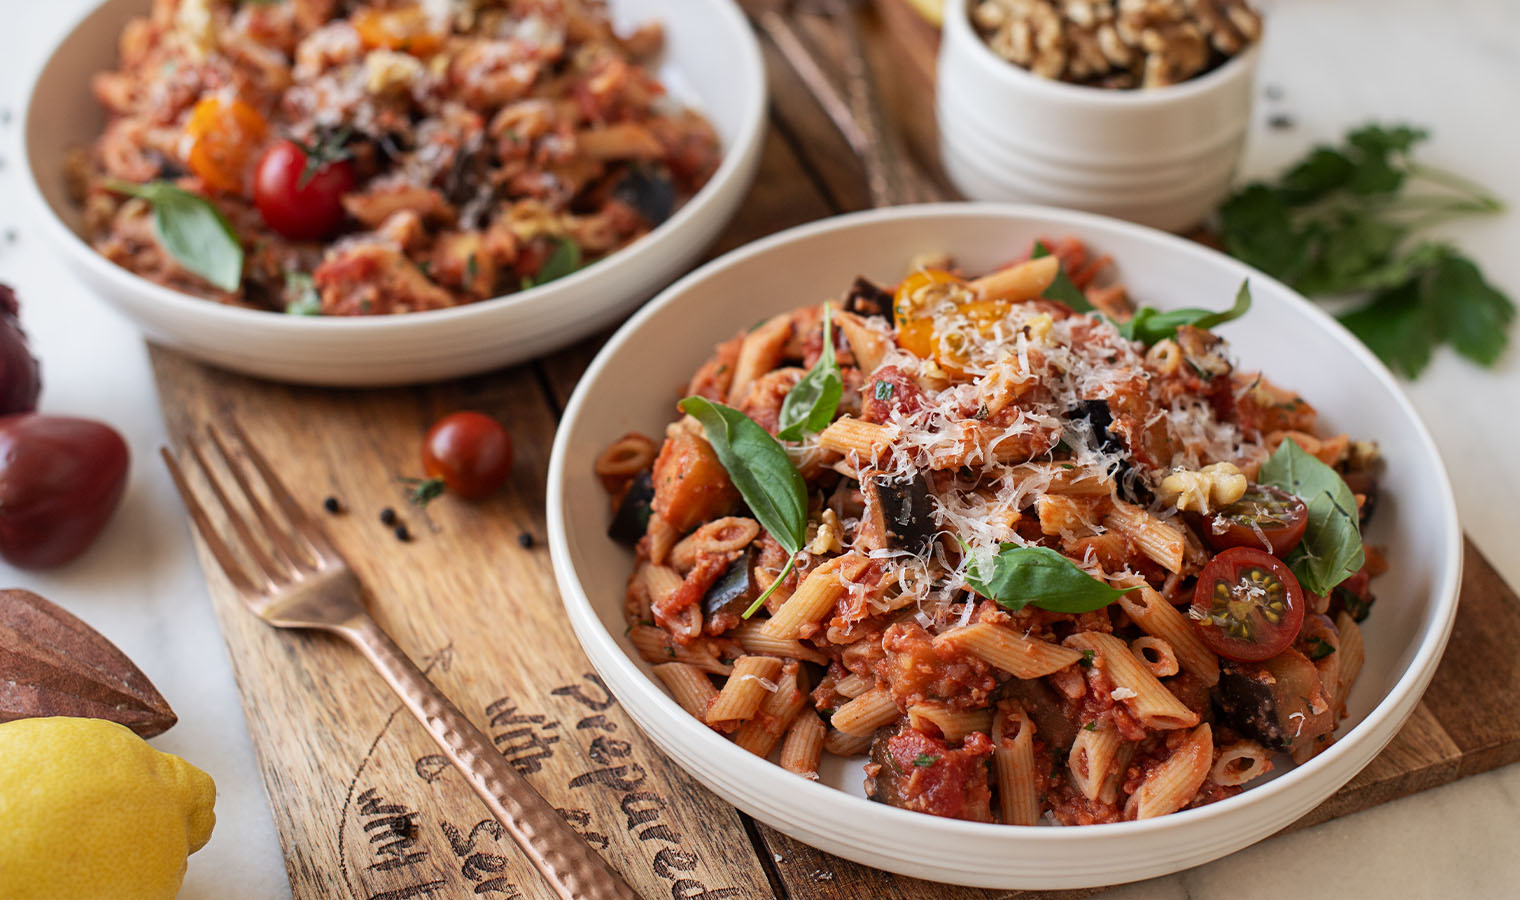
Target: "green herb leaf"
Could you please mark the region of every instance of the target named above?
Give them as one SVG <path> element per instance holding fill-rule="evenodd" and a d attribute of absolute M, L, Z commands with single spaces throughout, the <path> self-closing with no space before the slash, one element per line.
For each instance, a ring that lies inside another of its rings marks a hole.
<path fill-rule="evenodd" d="M 914 767 L 927 767 L 932 765 L 942 757 L 937 755 L 933 755 L 926 753 L 920 753 L 913 761 Z"/>
<path fill-rule="evenodd" d="M 1071 281 L 1062 264 L 1054 280 L 1044 293 L 1044 297 L 1064 303 L 1078 313 L 1086 313 L 1095 309 L 1087 299 L 1082 290 Z M 1031 259 L 1037 259 L 1051 255 L 1051 251 L 1041 242 L 1036 241 L 1031 254 Z"/>
<path fill-rule="evenodd" d="M 1103 608 L 1134 588 L 1124 589 L 1115 588 L 1090 576 L 1069 559 L 1052 549 L 1045 547 L 1023 547 L 1004 543 L 996 555 L 972 555 L 966 569 L 965 582 L 979 593 L 1011 611 L 1017 611 L 1028 605 L 1055 612 L 1080 613 Z"/>
<path fill-rule="evenodd" d="M 1274 486 L 1300 497 L 1308 506 L 1308 521 L 1303 540 L 1286 561 L 1304 588 L 1323 597 L 1330 595 L 1335 586 L 1356 573 L 1366 563 L 1354 495 L 1338 473 L 1288 439 L 1260 468 L 1258 479 L 1261 484 Z"/>
<path fill-rule="evenodd" d="M 892 397 L 895 391 L 895 387 L 891 382 L 885 381 L 877 381 L 874 388 L 875 399 L 884 401 Z"/>
<path fill-rule="evenodd" d="M 1356 310 L 1341 317 L 1340 321 L 1394 371 L 1411 378 L 1418 377 L 1430 361 L 1434 346 L 1443 338 L 1442 331 L 1443 324 L 1434 307 L 1423 302 L 1421 284 L 1422 279 L 1415 278 L 1372 295 L 1371 302 Z"/>
<path fill-rule="evenodd" d="M 1121 335 L 1130 340 L 1137 340 L 1149 346 L 1162 340 L 1174 337 L 1181 326 L 1188 325 L 1202 329 L 1209 329 L 1242 316 L 1249 310 L 1252 302 L 1248 280 L 1239 287 L 1234 303 L 1229 309 L 1218 311 L 1195 308 L 1160 311 L 1148 306 L 1143 306 L 1135 312 L 1131 319 L 1118 325 Z"/>
<path fill-rule="evenodd" d="M 1450 251 L 1438 263 L 1428 284 L 1427 306 L 1447 310 L 1445 335 L 1458 352 L 1481 365 L 1492 366 L 1503 352 L 1507 343 L 1507 333 L 1516 315 L 1516 307 L 1512 301 L 1486 281 L 1475 263 Z"/>
<path fill-rule="evenodd" d="M 1090 721 L 1084 725 L 1083 729 L 1087 731 L 1097 731 L 1097 721 Z"/>
<path fill-rule="evenodd" d="M 1336 649 L 1333 644 L 1316 635 L 1308 638 L 1306 642 L 1308 652 L 1306 654 L 1311 661 L 1318 661 L 1334 653 Z"/>
<path fill-rule="evenodd" d="M 764 429 L 738 410 L 696 395 L 683 399 L 679 406 L 682 411 L 695 417 L 702 425 L 709 443 L 757 521 L 792 557 L 778 577 L 744 614 L 746 619 L 757 610 L 794 567 L 795 557 L 805 542 L 808 517 L 808 502 L 806 485 L 781 444 Z"/>
<path fill-rule="evenodd" d="M 286 283 L 285 294 L 287 301 L 285 312 L 290 315 L 311 316 L 319 316 L 323 314 L 320 294 L 316 289 L 310 275 L 301 272 L 287 271 L 285 278 Z"/>
<path fill-rule="evenodd" d="M 833 419 L 842 397 L 842 378 L 836 359 L 829 306 L 825 303 L 822 329 L 823 345 L 822 352 L 816 363 L 792 388 L 784 399 L 779 415 L 779 430 L 777 436 L 780 440 L 801 441 L 805 433 L 816 433 L 825 429 Z"/>
<path fill-rule="evenodd" d="M 534 276 L 522 278 L 522 286 L 524 290 L 567 276 L 582 267 L 583 261 L 581 248 L 575 240 L 568 237 L 557 238 L 557 246 Z"/>
<path fill-rule="evenodd" d="M 114 180 L 106 183 L 108 189 L 145 200 L 153 206 L 157 234 L 165 249 L 186 269 L 204 278 L 216 287 L 229 292 L 237 291 L 241 283 L 244 251 L 232 227 L 209 200 L 166 181 L 155 181 L 140 185 Z"/>

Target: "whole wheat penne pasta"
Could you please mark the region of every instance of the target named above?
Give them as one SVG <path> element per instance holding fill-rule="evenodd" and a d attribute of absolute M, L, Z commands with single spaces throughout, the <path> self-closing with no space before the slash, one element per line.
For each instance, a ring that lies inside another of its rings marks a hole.
<path fill-rule="evenodd" d="M 792 658 L 826 665 L 829 661 L 829 657 L 811 646 L 799 641 L 773 637 L 767 634 L 764 629 L 765 619 L 752 618 L 724 635 L 737 639 L 747 653 L 782 658 Z"/>
<path fill-rule="evenodd" d="M 865 754 L 870 748 L 874 735 L 857 736 L 845 733 L 836 729 L 830 728 L 825 736 L 823 744 L 825 751 L 834 755 L 848 758 Z"/>
<path fill-rule="evenodd" d="M 856 673 L 851 673 L 835 682 L 834 689 L 837 693 L 850 698 L 855 698 L 866 692 L 875 686 L 875 679 Z"/>
<path fill-rule="evenodd" d="M 1148 635 L 1166 641 L 1181 668 L 1211 686 L 1217 683 L 1219 678 L 1219 658 L 1204 645 L 1187 617 L 1168 602 L 1150 586 L 1142 583 L 1137 590 L 1122 595 L 1118 601 L 1122 609 L 1138 627 Z"/>
<path fill-rule="evenodd" d="M 1273 766 L 1270 760 L 1270 753 L 1264 747 L 1252 741 L 1240 741 L 1221 749 L 1217 759 L 1211 769 L 1210 776 L 1215 783 L 1224 786 L 1235 786 L 1244 784 L 1270 772 Z"/>
<path fill-rule="evenodd" d="M 606 478 L 628 478 L 651 467 L 658 451 L 658 446 L 647 436 L 636 433 L 628 433 L 618 439 L 599 455 L 594 465 L 594 470 L 597 475 Z"/>
<path fill-rule="evenodd" d="M 1130 649 L 1146 668 L 1158 678 L 1176 675 L 1180 669 L 1175 653 L 1169 643 L 1163 639 L 1148 635 L 1130 641 Z"/>
<path fill-rule="evenodd" d="M 767 757 L 796 716 L 807 703 L 806 686 L 802 681 L 798 664 L 794 661 L 787 661 L 781 675 L 777 678 L 776 687 L 765 699 L 756 715 L 744 723 L 734 735 L 735 743 L 758 756 Z"/>
<path fill-rule="evenodd" d="M 652 663 L 683 662 L 707 673 L 726 676 L 732 672 L 732 667 L 724 663 L 714 655 L 706 642 L 700 641 L 684 646 L 675 643 L 670 633 L 658 627 L 642 625 L 636 625 L 629 629 L 629 637 L 642 659 Z"/>
<path fill-rule="evenodd" d="M 795 717 L 786 732 L 780 752 L 779 763 L 783 769 L 816 781 L 827 728 L 816 712 L 808 709 L 803 709 Z"/>
<path fill-rule="evenodd" d="M 1079 728 L 1068 755 L 1067 762 L 1073 784 L 1090 800 L 1097 800 L 1107 779 L 1112 771 L 1116 756 L 1123 739 L 1118 730 L 1110 721 L 1099 726 Z"/>
<path fill-rule="evenodd" d="M 687 663 L 669 662 L 654 666 L 654 671 L 678 703 L 689 713 L 700 720 L 704 719 L 709 704 L 718 694 L 706 674 L 701 670 Z"/>
<path fill-rule="evenodd" d="M 881 457 L 895 436 L 894 429 L 887 425 L 866 422 L 849 416 L 845 416 L 836 420 L 816 436 L 819 447 L 848 456 L 853 454 L 863 461 L 873 461 Z"/>
<path fill-rule="evenodd" d="M 1198 723 L 1198 716 L 1166 688 L 1131 652 L 1124 642 L 1110 634 L 1095 632 L 1081 632 L 1068 637 L 1064 642 L 1069 647 L 1094 651 L 1096 665 L 1102 666 L 1105 673 L 1115 686 L 1112 699 L 1124 702 L 1133 714 L 1147 727 L 1162 730 L 1190 727 Z"/>
<path fill-rule="evenodd" d="M 582 129 L 576 133 L 576 150 L 588 158 L 600 160 L 633 159 L 655 159 L 664 155 L 663 145 L 647 127 L 630 121 Z"/>
<path fill-rule="evenodd" d="M 794 317 L 792 313 L 782 313 L 767 320 L 746 336 L 740 348 L 726 402 L 731 406 L 738 406 L 748 394 L 751 385 L 756 379 L 775 368 L 782 360 L 785 346 L 792 334 Z"/>
<path fill-rule="evenodd" d="M 1335 699 L 1335 707 L 1342 710 L 1363 665 L 1365 657 L 1364 641 L 1359 625 L 1349 613 L 1343 611 L 1337 616 L 1336 625 L 1341 640 L 1337 651 L 1338 663 L 1337 691 Z"/>
<path fill-rule="evenodd" d="M 952 709 L 942 704 L 926 703 L 909 705 L 907 712 L 910 725 L 917 730 L 932 733 L 931 724 L 939 731 L 947 741 L 956 742 L 974 732 L 990 733 L 993 711 L 989 709 L 961 710 Z"/>
<path fill-rule="evenodd" d="M 754 715 L 764 700 L 774 688 L 782 669 L 782 661 L 773 657 L 759 656 L 742 656 L 734 662 L 733 671 L 715 700 L 707 710 L 706 721 L 711 724 L 747 719 Z"/>
<path fill-rule="evenodd" d="M 1180 531 L 1141 508 L 1114 498 L 1111 511 L 1105 518 L 1102 524 L 1124 534 L 1132 540 L 1142 553 L 1171 572 L 1181 572 L 1185 548 L 1185 539 Z"/>
<path fill-rule="evenodd" d="M 746 547 L 760 535 L 760 525 L 751 518 L 729 516 L 706 523 L 675 544 L 670 553 L 669 564 L 683 574 L 694 567 L 701 556 L 733 553 Z"/>
<path fill-rule="evenodd" d="M 994 765 L 997 778 L 999 806 L 1002 823 L 1012 825 L 1036 825 L 1041 813 L 1033 746 L 1034 724 L 1019 705 L 1011 701 L 1004 701 L 999 706 L 993 721 Z"/>
<path fill-rule="evenodd" d="M 843 556 L 829 559 L 810 571 L 786 601 L 763 626 L 763 632 L 772 637 L 795 640 L 803 626 L 816 623 L 826 617 L 847 590 L 841 576 L 845 565 L 860 562 L 860 557 Z"/>
<path fill-rule="evenodd" d="M 842 705 L 835 711 L 831 719 L 832 728 L 859 737 L 868 737 L 880 727 L 897 719 L 901 714 L 889 691 L 883 687 L 876 687 Z"/>
<path fill-rule="evenodd" d="M 1052 284 L 1059 272 L 1059 259 L 1053 255 L 1030 260 L 1002 269 L 969 282 L 968 286 L 979 300 L 1001 300 L 1017 302 L 1038 298 Z"/>
<path fill-rule="evenodd" d="M 1115 754 L 1108 776 L 1100 789 L 1098 799 L 1101 803 L 1112 804 L 1117 802 L 1123 786 L 1128 776 L 1128 767 L 1138 748 L 1138 743 L 1130 741 L 1122 742 Z"/>
<path fill-rule="evenodd" d="M 1019 678 L 1034 678 L 1044 676 L 1073 664 L 1081 659 L 1083 655 L 1080 650 L 1036 639 L 1027 638 L 1005 627 L 989 623 L 975 623 L 940 634 L 934 643 L 947 645 L 975 656 Z"/>
<path fill-rule="evenodd" d="M 892 344 L 890 337 L 867 324 L 863 319 L 853 313 L 837 310 L 833 313 L 832 320 L 844 334 L 860 372 L 867 374 L 872 373 L 878 368 Z"/>
<path fill-rule="evenodd" d="M 1174 812 L 1191 802 L 1210 772 L 1213 754 L 1212 732 L 1208 723 L 1196 727 L 1168 758 L 1150 772 L 1125 804 L 1124 818 L 1129 820 L 1150 818 Z"/>

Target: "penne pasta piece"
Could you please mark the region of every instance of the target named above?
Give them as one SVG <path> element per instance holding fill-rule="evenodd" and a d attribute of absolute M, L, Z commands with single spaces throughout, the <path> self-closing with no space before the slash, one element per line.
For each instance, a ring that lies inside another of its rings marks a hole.
<path fill-rule="evenodd" d="M 1099 803 L 1115 804 L 1128 777 L 1128 767 L 1138 748 L 1138 743 L 1126 740 L 1116 751 L 1109 775 L 1104 781 L 1098 796 Z"/>
<path fill-rule="evenodd" d="M 1199 717 L 1166 688 L 1131 652 L 1124 642 L 1110 634 L 1090 631 L 1071 635 L 1064 642 L 1067 646 L 1095 652 L 1095 665 L 1099 665 L 1115 687 L 1112 698 L 1123 702 L 1142 724 L 1157 730 L 1167 730 L 1195 726 Z"/>
<path fill-rule="evenodd" d="M 894 429 L 887 425 L 866 422 L 849 416 L 845 416 L 836 420 L 817 435 L 817 442 L 822 449 L 834 451 L 847 457 L 854 453 L 860 460 L 874 461 L 881 457 L 896 435 Z"/>
<path fill-rule="evenodd" d="M 867 376 L 878 368 L 892 344 L 890 336 L 872 327 L 860 317 L 847 311 L 835 311 L 833 315 L 833 321 L 844 335 L 861 373 Z"/>
<path fill-rule="evenodd" d="M 1035 490 L 1030 484 L 1042 485 L 1044 493 L 1107 497 L 1113 493 L 1114 485 L 1112 480 L 1086 469 L 1071 467 L 1066 464 L 1051 462 L 1029 462 L 1012 467 L 1007 476 L 1021 494 Z"/>
<path fill-rule="evenodd" d="M 1185 539 L 1180 531 L 1141 508 L 1116 499 L 1112 501 L 1113 509 L 1103 520 L 1104 525 L 1122 533 L 1133 541 L 1142 553 L 1171 572 L 1181 572 L 1185 548 Z"/>
<path fill-rule="evenodd" d="M 671 551 L 680 536 L 675 527 L 662 515 L 650 515 L 647 531 L 649 542 L 650 562 L 657 564 L 662 564 L 666 562 Z"/>
<path fill-rule="evenodd" d="M 1094 514 L 1097 498 L 1057 494 L 1044 494 L 1036 502 L 1036 511 L 1042 533 L 1046 535 L 1057 535 L 1072 534 L 1079 536 L 1093 534 L 1095 521 Z"/>
<path fill-rule="evenodd" d="M 712 725 L 751 718 L 774 687 L 782 669 L 782 661 L 773 657 L 757 656 L 745 656 L 735 660 L 732 673 L 715 700 L 708 708 L 705 721 Z"/>
<path fill-rule="evenodd" d="M 1124 819 L 1129 820 L 1150 818 L 1175 812 L 1191 802 L 1210 773 L 1213 754 L 1213 745 L 1211 727 L 1206 722 L 1196 727 L 1168 758 L 1150 772 L 1125 804 Z"/>
<path fill-rule="evenodd" d="M 597 475 L 604 478 L 620 479 L 629 478 L 651 467 L 658 452 L 658 447 L 653 440 L 644 435 L 630 432 L 617 440 L 599 455 L 594 465 L 594 470 Z"/>
<path fill-rule="evenodd" d="M 1123 594 L 1118 601 L 1122 609 L 1138 627 L 1148 635 L 1165 641 L 1170 647 L 1181 669 L 1201 679 L 1205 684 L 1212 686 L 1219 681 L 1219 658 L 1204 645 L 1186 615 L 1167 602 L 1161 595 L 1148 585 L 1141 583 L 1138 590 Z"/>
<path fill-rule="evenodd" d="M 1169 643 L 1163 639 L 1147 635 L 1130 641 L 1130 650 L 1142 664 L 1157 678 L 1168 677 L 1177 674 L 1180 669 L 1176 656 Z"/>
<path fill-rule="evenodd" d="M 811 571 L 764 625 L 762 630 L 767 636 L 795 641 L 804 626 L 815 624 L 826 617 L 847 590 L 841 578 L 847 563 L 854 566 L 862 562 L 860 557 L 848 555 L 827 560 Z"/>
<path fill-rule="evenodd" d="M 598 160 L 637 159 L 658 159 L 664 155 L 663 145 L 646 126 L 632 122 L 622 122 L 583 129 L 576 133 L 576 149 L 584 156 Z"/>
<path fill-rule="evenodd" d="M 707 673 L 726 676 L 732 673 L 732 667 L 724 663 L 714 655 L 706 642 L 698 642 L 684 646 L 677 644 L 669 633 L 657 626 L 637 625 L 629 629 L 629 637 L 642 659 L 652 663 L 662 664 L 675 661 L 687 664 Z"/>
<path fill-rule="evenodd" d="M 855 673 L 851 673 L 835 682 L 834 689 L 837 693 L 850 698 L 855 698 L 866 692 L 875 686 L 875 679 Z"/>
<path fill-rule="evenodd" d="M 934 639 L 936 644 L 943 644 L 972 655 L 1019 678 L 1037 678 L 1064 668 L 1080 660 L 1083 655 L 1080 650 L 1040 640 L 1027 638 L 1005 627 L 988 623 L 975 623 L 943 633 Z"/>
<path fill-rule="evenodd" d="M 1341 715 L 1345 715 L 1345 704 L 1359 674 L 1365 659 L 1365 651 L 1363 637 L 1359 625 L 1349 613 L 1342 611 L 1335 622 L 1341 639 L 1336 655 L 1338 659 L 1338 674 L 1335 701 L 1332 706 Z"/>
<path fill-rule="evenodd" d="M 1034 757 L 1033 738 L 1036 726 L 1019 705 L 1012 701 L 1004 701 L 999 706 L 993 721 L 994 764 L 997 781 L 1000 813 L 1003 824 L 1031 826 L 1037 824 L 1042 813 Z"/>
<path fill-rule="evenodd" d="M 1098 727 L 1078 729 L 1068 756 L 1067 764 L 1074 785 L 1090 800 L 1098 800 L 1105 784 L 1113 770 L 1116 758 L 1123 740 L 1116 726 L 1110 721 Z"/>
<path fill-rule="evenodd" d="M 823 746 L 826 751 L 834 755 L 847 758 L 863 755 L 867 753 L 873 740 L 873 735 L 856 736 L 831 728 L 825 736 Z"/>
<path fill-rule="evenodd" d="M 806 703 L 806 685 L 802 682 L 798 662 L 787 661 L 773 691 L 769 692 L 756 715 L 744 723 L 734 735 L 735 744 L 760 757 L 767 757 Z"/>
<path fill-rule="evenodd" d="M 772 637 L 763 631 L 766 619 L 751 618 L 724 635 L 738 640 L 742 648 L 749 654 L 797 659 L 824 665 L 828 665 L 829 657 L 813 647 L 798 641 Z"/>
<path fill-rule="evenodd" d="M 673 595 L 683 584 L 683 576 L 674 569 L 663 565 L 648 564 L 640 570 L 640 576 L 643 580 L 643 585 L 653 607 L 659 607 Z"/>
<path fill-rule="evenodd" d="M 1054 281 L 1060 269 L 1059 259 L 1051 255 L 1036 259 L 1032 259 L 994 272 L 969 282 L 968 286 L 975 294 L 978 300 L 999 300 L 1017 302 L 1038 298 Z"/>
<path fill-rule="evenodd" d="M 678 703 L 689 713 L 700 720 L 705 720 L 708 704 L 719 695 L 705 672 L 689 664 L 678 662 L 669 662 L 654 666 L 654 671 Z"/>
<path fill-rule="evenodd" d="M 793 328 L 793 313 L 782 313 L 771 318 L 744 337 L 735 366 L 726 401 L 729 406 L 737 406 L 747 397 L 751 384 L 758 378 L 778 366 L 782 359 L 785 345 L 791 336 Z"/>
<path fill-rule="evenodd" d="M 876 687 L 840 706 L 834 713 L 831 720 L 833 728 L 856 737 L 869 737 L 880 727 L 897 719 L 901 714 L 889 691 L 883 687 Z"/>
<path fill-rule="evenodd" d="M 730 516 L 714 520 L 703 525 L 675 544 L 670 553 L 669 564 L 684 574 L 694 567 L 701 556 L 735 553 L 746 547 L 759 536 L 760 526 L 754 519 Z"/>
<path fill-rule="evenodd" d="M 796 715 L 786 732 L 780 752 L 779 764 L 786 770 L 812 780 L 817 780 L 819 764 L 824 747 L 824 740 L 827 728 L 815 711 L 804 709 Z"/>
<path fill-rule="evenodd" d="M 1251 741 L 1241 741 L 1222 749 L 1210 772 L 1210 778 L 1217 784 L 1224 786 L 1239 786 L 1270 772 L 1273 766 L 1270 760 L 1271 754 L 1261 745 Z"/>
<path fill-rule="evenodd" d="M 990 709 L 956 710 L 939 703 L 910 704 L 907 713 L 910 725 L 917 730 L 931 734 L 936 728 L 948 742 L 957 742 L 974 732 L 990 733 L 993 713 Z"/>

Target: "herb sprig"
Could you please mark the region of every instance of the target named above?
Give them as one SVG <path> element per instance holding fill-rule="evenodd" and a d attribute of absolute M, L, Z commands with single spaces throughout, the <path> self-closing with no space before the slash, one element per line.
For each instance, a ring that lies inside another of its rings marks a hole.
<path fill-rule="evenodd" d="M 1429 136 L 1424 130 L 1404 125 L 1370 125 L 1350 132 L 1342 146 L 1315 148 L 1274 183 L 1256 182 L 1231 195 L 1221 209 L 1221 237 L 1227 251 L 1311 296 L 1364 294 L 1366 302 L 1340 320 L 1391 367 L 1410 377 L 1417 377 L 1429 363 L 1434 348 L 1445 341 L 1470 360 L 1489 367 L 1503 354 L 1516 310 L 1511 300 L 1484 279 L 1477 266 L 1449 244 L 1417 236 L 1428 227 L 1466 217 L 1503 211 L 1500 200 L 1468 179 L 1412 160 L 1412 149 Z"/>
<path fill-rule="evenodd" d="M 822 331 L 823 344 L 822 353 L 813 367 L 793 386 L 784 399 L 779 414 L 780 429 L 776 435 L 780 440 L 801 441 L 805 433 L 817 433 L 828 427 L 841 401 L 843 390 L 842 376 L 836 358 L 831 323 L 830 306 L 824 305 Z"/>

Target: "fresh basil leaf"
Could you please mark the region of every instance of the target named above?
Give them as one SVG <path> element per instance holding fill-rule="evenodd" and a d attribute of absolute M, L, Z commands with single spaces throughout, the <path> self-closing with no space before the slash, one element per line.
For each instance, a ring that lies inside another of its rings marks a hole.
<path fill-rule="evenodd" d="M 290 271 L 286 273 L 286 291 L 287 303 L 285 311 L 289 315 L 312 316 L 323 315 L 320 295 L 314 285 L 312 277 L 305 273 Z"/>
<path fill-rule="evenodd" d="M 209 200 L 166 181 L 155 181 L 140 185 L 114 180 L 107 182 L 108 189 L 145 200 L 153 206 L 157 234 L 164 247 L 182 266 L 225 291 L 234 292 L 241 286 L 244 251 L 232 227 Z"/>
<path fill-rule="evenodd" d="M 1286 561 L 1304 588 L 1321 596 L 1328 596 L 1336 586 L 1362 568 L 1365 558 L 1354 495 L 1338 473 L 1288 438 L 1260 468 L 1258 479 L 1261 484 L 1277 487 L 1297 496 L 1308 505 L 1308 521 L 1303 540 Z"/>
<path fill-rule="evenodd" d="M 556 247 L 534 276 L 523 278 L 522 283 L 524 290 L 544 284 L 569 275 L 581 268 L 583 263 L 582 251 L 579 245 L 574 239 L 564 237 L 557 239 Z"/>
<path fill-rule="evenodd" d="M 996 555 L 972 555 L 966 567 L 965 582 L 979 593 L 1011 611 L 1017 611 L 1028 605 L 1055 612 L 1080 613 L 1103 608 L 1134 588 L 1118 589 L 1090 576 L 1069 559 L 1052 549 L 1045 547 L 1023 547 L 1004 543 Z"/>
<path fill-rule="evenodd" d="M 777 436 L 780 440 L 801 441 L 805 433 L 818 433 L 830 425 L 842 397 L 842 377 L 836 361 L 830 308 L 825 304 L 823 316 L 823 349 L 818 361 L 792 388 L 784 399 L 779 415 L 779 430 Z"/>
<path fill-rule="evenodd" d="M 1198 308 L 1184 308 L 1175 310 L 1161 311 L 1149 306 L 1143 306 L 1135 312 L 1131 319 L 1118 325 L 1121 335 L 1127 339 L 1139 341 L 1149 346 L 1175 336 L 1180 327 L 1187 325 L 1203 329 L 1209 329 L 1242 316 L 1249 310 L 1252 300 L 1249 290 L 1249 281 L 1242 283 L 1231 308 L 1221 311 L 1214 311 Z"/>
<path fill-rule="evenodd" d="M 681 401 L 678 408 L 697 419 L 702 425 L 709 443 L 757 521 L 792 556 L 777 578 L 743 615 L 746 619 L 757 610 L 794 567 L 795 557 L 805 542 L 808 517 L 807 487 L 782 445 L 763 428 L 738 410 L 694 394 Z"/>
<path fill-rule="evenodd" d="M 1054 280 L 1044 293 L 1044 297 L 1064 303 L 1078 313 L 1086 313 L 1095 309 L 1087 299 L 1082 290 L 1071 281 L 1062 264 Z M 1038 259 L 1052 254 L 1042 242 L 1036 241 L 1030 259 Z"/>

